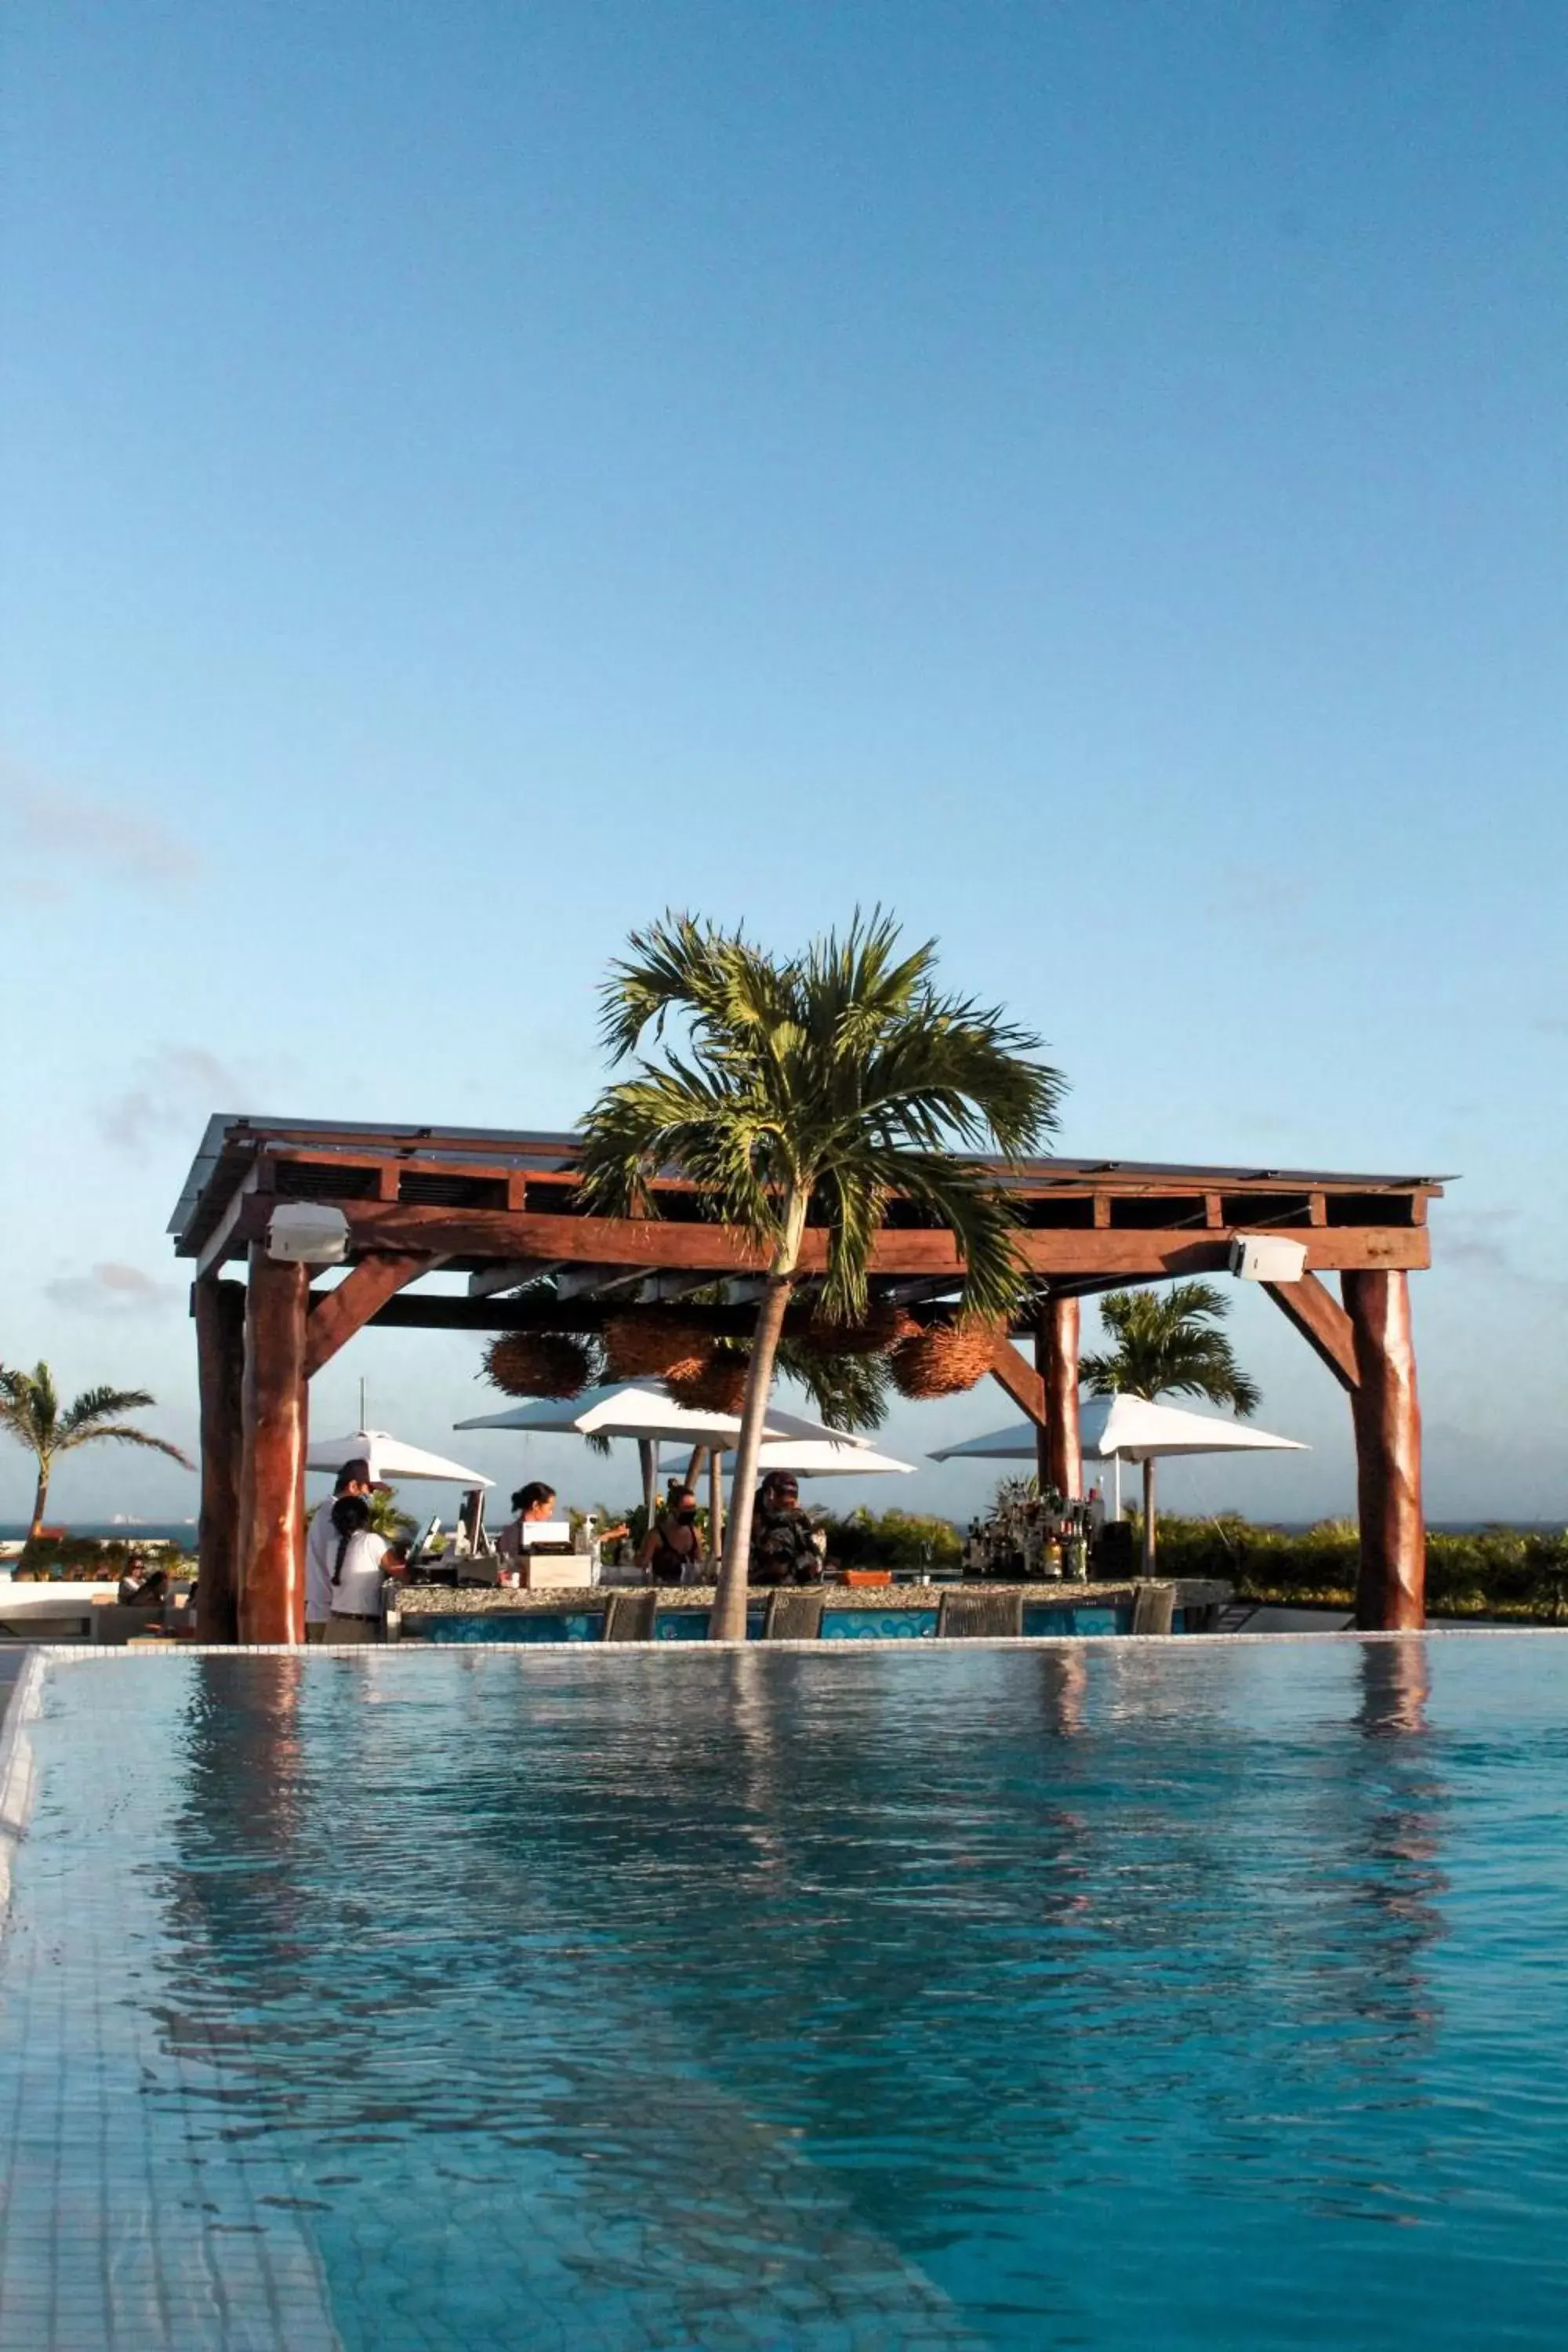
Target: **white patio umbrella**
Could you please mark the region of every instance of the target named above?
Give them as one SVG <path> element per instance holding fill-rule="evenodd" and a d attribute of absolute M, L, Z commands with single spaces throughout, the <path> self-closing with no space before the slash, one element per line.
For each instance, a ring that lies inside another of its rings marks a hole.
<path fill-rule="evenodd" d="M 372 1481 L 400 1482 L 425 1480 L 457 1485 L 468 1489 L 489 1488 L 495 1483 L 476 1471 L 428 1451 L 409 1444 L 383 1431 L 362 1430 L 347 1435 L 313 1441 L 308 1451 L 306 1467 L 310 1471 L 336 1473 L 346 1461 L 363 1458 L 369 1463 Z"/>
<path fill-rule="evenodd" d="M 776 1469 L 801 1477 L 911 1474 L 916 1465 L 879 1453 L 861 1438 L 853 1441 L 837 1433 L 822 1437 L 765 1440 L 759 1448 L 758 1467 L 760 1476 Z"/>
<path fill-rule="evenodd" d="M 1263 1450 L 1310 1450 L 1302 1443 L 1276 1435 L 1231 1418 L 1198 1412 L 1118 1392 L 1085 1400 L 1080 1410 L 1081 1451 L 1091 1459 L 1111 1460 L 1118 1473 L 1115 1510 L 1120 1517 L 1120 1465 L 1124 1459 L 1145 1465 L 1144 1565 L 1152 1565 L 1155 1528 L 1152 1465 L 1161 1458 L 1214 1453 Z M 1036 1424 L 1025 1422 L 932 1453 L 931 1459 L 1037 1459 Z"/>
<path fill-rule="evenodd" d="M 504 1429 L 526 1433 L 635 1438 L 639 1444 L 646 1508 L 651 1516 L 657 1496 L 658 1445 L 660 1440 L 679 1441 L 695 1449 L 721 1448 L 734 1442 L 742 1427 L 740 1417 L 682 1406 L 658 1386 L 623 1382 L 586 1389 L 570 1400 L 533 1400 L 496 1414 L 468 1418 L 454 1425 L 458 1430 Z M 784 1433 L 771 1413 L 766 1434 Z"/>

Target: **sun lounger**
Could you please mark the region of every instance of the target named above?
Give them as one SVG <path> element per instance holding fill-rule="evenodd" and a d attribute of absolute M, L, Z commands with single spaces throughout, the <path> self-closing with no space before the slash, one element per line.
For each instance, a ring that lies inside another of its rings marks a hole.
<path fill-rule="evenodd" d="M 1131 1632 L 1135 1634 L 1168 1634 L 1172 1632 L 1175 1594 L 1173 1585 L 1144 1582 L 1134 1585 Z"/>
<path fill-rule="evenodd" d="M 763 1632 L 763 1641 L 813 1641 L 820 1638 L 825 1598 L 819 1591 L 776 1589 L 768 1597 Z"/>
<path fill-rule="evenodd" d="M 937 1638 L 1016 1638 L 1022 1633 L 1023 1595 L 1016 1593 L 970 1593 L 944 1591 L 939 1598 Z"/>
<path fill-rule="evenodd" d="M 601 1638 L 605 1642 L 649 1642 L 655 1637 L 655 1620 L 658 1597 L 657 1591 L 646 1590 L 639 1591 L 614 1591 L 609 1596 L 605 1612 Z"/>

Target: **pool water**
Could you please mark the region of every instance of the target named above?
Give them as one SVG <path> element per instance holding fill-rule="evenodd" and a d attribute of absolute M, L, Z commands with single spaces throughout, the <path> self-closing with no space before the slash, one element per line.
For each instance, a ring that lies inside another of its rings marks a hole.
<path fill-rule="evenodd" d="M 35 1792 L 0 1959 L 0 2102 L 10 2162 L 0 2259 L 0 2342 L 11 2352 L 146 2347 L 491 2352 L 509 2347 L 1192 2347 L 1558 2346 L 1568 2309 L 1568 1644 L 1549 1633 L 1398 1641 L 1108 1643 L 1089 1649 L 843 1643 L 807 1652 L 552 1648 L 99 1659 L 51 1665 L 28 1733 Z"/>

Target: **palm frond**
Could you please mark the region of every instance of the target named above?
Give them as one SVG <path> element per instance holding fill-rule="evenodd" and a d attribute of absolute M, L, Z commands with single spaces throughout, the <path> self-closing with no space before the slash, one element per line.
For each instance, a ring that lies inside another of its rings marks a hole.
<path fill-rule="evenodd" d="M 188 1470 L 195 1470 L 196 1466 L 183 1451 L 171 1443 L 128 1425 L 110 1424 L 86 1427 L 58 1439 L 56 1451 L 64 1453 L 88 1444 L 110 1442 L 158 1452 Z"/>
<path fill-rule="evenodd" d="M 788 1339 L 780 1342 L 776 1366 L 805 1391 L 818 1415 L 829 1427 L 853 1433 L 868 1433 L 882 1426 L 889 1404 L 889 1382 L 885 1360 L 873 1355 L 826 1357 Z"/>
<path fill-rule="evenodd" d="M 93 1423 L 153 1406 L 156 1401 L 151 1392 L 139 1390 L 121 1390 L 104 1384 L 80 1392 L 60 1417 L 59 1432 L 62 1444 L 77 1441 L 78 1432 L 87 1432 Z"/>
<path fill-rule="evenodd" d="M 1261 1391 L 1240 1366 L 1227 1336 L 1214 1327 L 1227 1312 L 1227 1300 L 1214 1285 L 1184 1281 L 1163 1294 L 1143 1290 L 1108 1293 L 1100 1302 L 1100 1316 L 1112 1347 L 1080 1358 L 1080 1377 L 1095 1393 L 1122 1392 L 1152 1400 L 1165 1394 L 1184 1394 L 1231 1407 L 1240 1417 L 1248 1417 L 1261 1402 Z"/>

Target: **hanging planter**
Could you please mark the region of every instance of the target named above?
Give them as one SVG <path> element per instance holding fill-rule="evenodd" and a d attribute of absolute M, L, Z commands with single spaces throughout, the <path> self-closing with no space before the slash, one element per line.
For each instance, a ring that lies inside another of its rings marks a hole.
<path fill-rule="evenodd" d="M 993 1367 L 996 1331 L 988 1325 L 967 1322 L 955 1325 L 935 1325 L 895 1347 L 889 1360 L 893 1383 L 902 1396 L 918 1402 L 970 1391 Z"/>
<path fill-rule="evenodd" d="M 489 1343 L 485 1352 L 485 1370 L 492 1384 L 511 1396 L 569 1399 L 578 1394 L 589 1382 L 593 1368 L 589 1351 L 578 1339 L 563 1334 L 505 1333 Z"/>
<path fill-rule="evenodd" d="M 901 1308 L 890 1305 L 871 1307 L 862 1319 L 839 1323 L 816 1318 L 800 1338 L 799 1344 L 813 1354 L 825 1358 L 884 1354 L 919 1335 L 921 1327 Z"/>
<path fill-rule="evenodd" d="M 749 1368 L 749 1358 L 733 1352 L 712 1353 L 692 1376 L 665 1375 L 667 1388 L 676 1402 L 691 1409 L 739 1417 L 742 1410 Z"/>
<path fill-rule="evenodd" d="M 618 1381 L 695 1378 L 706 1368 L 711 1354 L 711 1337 L 700 1328 L 673 1317 L 626 1315 L 608 1319 L 602 1336 L 606 1378 Z"/>

